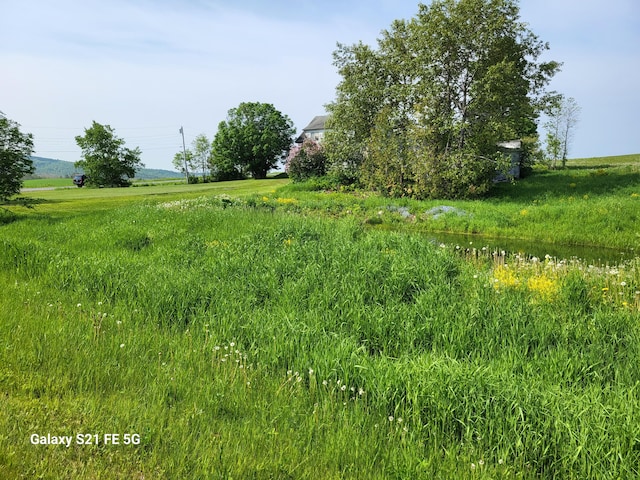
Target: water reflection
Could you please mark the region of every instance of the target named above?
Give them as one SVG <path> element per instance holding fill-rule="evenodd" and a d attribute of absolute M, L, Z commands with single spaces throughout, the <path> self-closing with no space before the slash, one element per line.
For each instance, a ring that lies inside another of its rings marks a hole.
<path fill-rule="evenodd" d="M 632 249 L 628 250 L 611 248 L 563 245 L 510 239 L 482 237 L 475 235 L 471 235 L 444 233 L 425 233 L 424 235 L 434 243 L 460 247 L 466 249 L 481 249 L 485 246 L 488 251 L 493 251 L 519 254 L 523 256 L 543 258 L 548 255 L 559 260 L 576 258 L 593 265 L 618 264 L 632 259 L 639 254 Z"/>

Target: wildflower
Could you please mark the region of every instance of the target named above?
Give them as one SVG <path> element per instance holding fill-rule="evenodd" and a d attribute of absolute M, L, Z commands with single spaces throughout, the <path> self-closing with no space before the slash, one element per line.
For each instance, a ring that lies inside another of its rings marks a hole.
<path fill-rule="evenodd" d="M 345 391 L 347 387 L 345 386 L 347 385 L 342 385 L 341 387 L 341 391 Z"/>
<path fill-rule="evenodd" d="M 119 320 L 117 321 L 116 322 L 117 325 L 121 325 L 122 323 L 123 322 Z"/>
<path fill-rule="evenodd" d="M 309 370 L 309 374 L 310 376 L 314 374 L 314 370 L 310 368 Z"/>
<path fill-rule="evenodd" d="M 504 461 L 501 457 L 498 461 L 498 464 L 502 465 L 504 462 Z"/>
<path fill-rule="evenodd" d="M 80 303 L 78 303 L 77 306 L 79 308 L 83 305 Z"/>
<path fill-rule="evenodd" d="M 627 285 L 625 281 L 621 281 L 623 282 L 620 282 L 620 286 L 625 287 Z"/>
<path fill-rule="evenodd" d="M 606 293 L 607 291 L 608 293 L 609 289 L 608 287 L 604 287 L 603 286 L 602 291 Z"/>
<path fill-rule="evenodd" d="M 471 470 L 475 470 L 476 468 L 476 467 L 475 463 L 471 463 Z"/>
<path fill-rule="evenodd" d="M 390 415 L 388 418 L 389 422 L 393 422 L 394 421 L 394 417 Z"/>
<path fill-rule="evenodd" d="M 235 345 L 234 341 L 233 343 L 232 341 L 229 345 L 231 346 L 229 347 L 234 347 Z"/>
<path fill-rule="evenodd" d="M 362 388 L 359 388 L 358 393 L 359 396 L 363 396 L 365 392 L 364 391 Z"/>
<path fill-rule="evenodd" d="M 323 386 L 327 386 L 328 384 L 327 380 L 323 380 L 322 383 Z"/>
<path fill-rule="evenodd" d="M 120 343 L 120 348 L 124 348 L 125 346 L 125 345 L 123 342 L 121 345 Z"/>
<path fill-rule="evenodd" d="M 480 465 L 478 466 L 483 466 L 484 464 L 484 460 L 482 459 L 480 459 L 478 463 Z"/>

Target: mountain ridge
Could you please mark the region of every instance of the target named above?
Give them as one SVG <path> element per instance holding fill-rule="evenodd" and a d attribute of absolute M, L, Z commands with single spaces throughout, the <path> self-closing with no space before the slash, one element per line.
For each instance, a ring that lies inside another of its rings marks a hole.
<path fill-rule="evenodd" d="M 73 162 L 37 156 L 31 156 L 35 169 L 34 173 L 26 177 L 26 179 L 45 178 L 71 178 L 74 173 L 82 172 L 81 169 L 76 169 Z M 179 173 L 174 171 L 159 169 L 153 169 L 143 168 L 136 173 L 136 179 L 150 180 L 162 178 L 174 178 L 183 176 Z"/>

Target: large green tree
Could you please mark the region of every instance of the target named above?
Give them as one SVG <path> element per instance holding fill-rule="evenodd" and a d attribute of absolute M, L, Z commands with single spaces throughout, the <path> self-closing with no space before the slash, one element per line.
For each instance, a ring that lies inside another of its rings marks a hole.
<path fill-rule="evenodd" d="M 342 77 L 335 100 L 328 108 L 332 115 L 327 142 L 328 153 L 333 168 L 356 167 L 364 184 L 394 194 L 409 194 L 420 197 L 439 196 L 460 197 L 483 193 L 489 188 L 499 162 L 497 142 L 535 136 L 538 116 L 548 97 L 545 87 L 560 66 L 557 62 L 538 60 L 548 45 L 539 40 L 520 19 L 517 0 L 435 0 L 429 5 L 420 5 L 418 14 L 413 19 L 395 21 L 378 41 L 378 49 L 373 49 L 360 43 L 353 46 L 339 45 L 333 60 Z"/>
<path fill-rule="evenodd" d="M 31 157 L 33 150 L 33 139 L 32 134 L 25 134 L 20 131 L 20 125 L 9 119 L 0 111 L 0 201 L 5 201 L 20 192 L 24 176 L 28 174 L 33 173 L 35 169 Z"/>
<path fill-rule="evenodd" d="M 76 136 L 75 140 L 82 151 L 82 160 L 75 162 L 75 166 L 84 170 L 87 175 L 87 183 L 93 185 L 111 187 L 126 186 L 130 185 L 130 179 L 135 177 L 136 171 L 144 166 L 140 159 L 141 152 L 139 148 L 131 149 L 125 147 L 125 141 L 115 135 L 114 130 L 108 125 L 103 125 L 93 121 L 92 126 L 86 129 L 84 136 Z"/>
<path fill-rule="evenodd" d="M 266 178 L 267 172 L 277 166 L 279 161 L 285 157 L 291 144 L 291 138 L 295 131 L 291 120 L 276 109 L 273 105 L 265 103 L 249 102 L 240 104 L 237 108 L 229 110 L 227 120 L 220 123 L 212 145 L 212 172 L 217 176 L 223 174 L 229 176 L 249 174 L 256 179 Z"/>

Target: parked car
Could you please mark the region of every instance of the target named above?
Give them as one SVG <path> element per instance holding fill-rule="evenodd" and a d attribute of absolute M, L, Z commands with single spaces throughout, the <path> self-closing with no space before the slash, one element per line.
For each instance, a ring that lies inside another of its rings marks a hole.
<path fill-rule="evenodd" d="M 75 174 L 73 177 L 73 183 L 79 187 L 83 187 L 85 183 L 87 177 L 83 174 Z"/>

